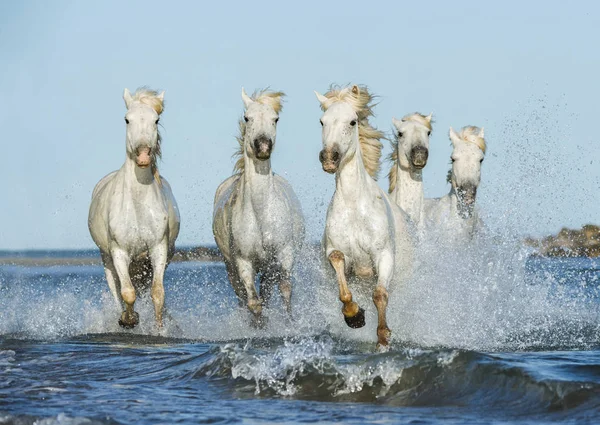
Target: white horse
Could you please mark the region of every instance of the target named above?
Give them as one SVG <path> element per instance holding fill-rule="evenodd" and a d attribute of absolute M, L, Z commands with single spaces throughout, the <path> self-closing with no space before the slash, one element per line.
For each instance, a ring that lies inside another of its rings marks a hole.
<path fill-rule="evenodd" d="M 158 129 L 159 118 L 163 110 L 164 95 L 141 87 L 132 96 L 127 88 L 123 96 L 127 109 L 125 117 L 126 129 L 126 161 L 120 169 L 105 176 L 96 186 L 93 192 L 88 221 L 89 230 L 94 241 L 100 249 L 107 281 L 118 308 L 125 307 L 118 324 L 131 329 L 139 322 L 139 314 L 133 310 L 137 290 L 141 290 L 151 282 L 151 296 L 154 304 L 157 327 L 162 327 L 164 296 L 163 275 L 174 251 L 174 244 L 179 232 L 180 220 L 178 209 L 169 184 L 158 172 L 157 161 L 161 154 L 161 139 Z"/>
<path fill-rule="evenodd" d="M 429 139 L 432 129 L 432 114 L 425 116 L 418 113 L 414 113 L 405 116 L 400 120 L 393 118 L 394 134 L 392 145 L 393 152 L 390 156 L 392 167 L 388 175 L 389 179 L 389 191 L 391 199 L 406 212 L 417 226 L 421 226 L 424 197 L 423 191 L 422 170 L 427 164 L 429 144 Z"/>
<path fill-rule="evenodd" d="M 486 150 L 486 142 L 484 138 L 484 129 L 473 126 L 467 126 L 462 128 L 458 134 L 450 127 L 449 136 L 453 146 L 453 151 L 451 156 L 452 166 L 447 178 L 451 185 L 450 192 L 444 197 L 432 199 L 426 199 L 424 206 L 425 223 L 428 233 L 440 232 L 451 237 L 457 237 L 461 239 L 470 239 L 482 226 L 475 204 L 477 192 L 481 177 L 481 167 Z"/>
<path fill-rule="evenodd" d="M 383 349 L 388 347 L 391 334 L 386 318 L 386 310 L 388 302 L 388 289 L 410 275 L 414 248 L 414 228 L 409 217 L 380 188 L 375 179 L 378 172 L 382 145 L 379 140 L 384 134 L 370 126 L 368 119 L 372 114 L 371 105 L 372 98 L 366 87 L 353 86 L 342 89 L 333 88 L 324 96 L 315 92 L 324 112 L 321 118 L 323 148 L 319 156 L 324 171 L 336 174 L 336 189 L 328 209 L 323 244 L 326 257 L 335 271 L 339 287 L 340 299 L 343 304 L 342 312 L 348 326 L 356 329 L 365 325 L 364 311 L 353 299 L 348 283 L 347 277 L 366 279 L 374 284 L 373 300 L 378 312 L 378 348 Z"/>
<path fill-rule="evenodd" d="M 241 305 L 246 304 L 253 316 L 253 325 L 263 326 L 262 306 L 268 304 L 274 284 L 278 284 L 287 311 L 291 316 L 291 276 L 296 255 L 304 239 L 304 221 L 299 201 L 288 182 L 280 176 L 273 173 L 270 160 L 276 139 L 276 128 L 282 106 L 283 92 L 260 91 L 249 97 L 242 88 L 242 99 L 245 106 L 245 113 L 239 123 L 240 130 L 238 160 L 235 166 L 236 173 L 223 182 L 217 189 L 214 202 L 213 231 L 216 242 L 223 255 L 230 282 Z M 257 274 L 261 274 L 260 297 L 256 294 L 255 279 Z"/>

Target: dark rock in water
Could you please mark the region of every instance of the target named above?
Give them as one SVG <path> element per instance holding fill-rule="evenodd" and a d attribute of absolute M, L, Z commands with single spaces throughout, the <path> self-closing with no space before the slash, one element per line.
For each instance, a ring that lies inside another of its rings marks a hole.
<path fill-rule="evenodd" d="M 529 238 L 525 239 L 525 244 L 536 249 L 536 254 L 541 256 L 560 257 L 600 257 L 600 226 L 588 224 L 584 226 L 579 230 L 564 228 L 556 235 L 552 235 L 541 239 Z"/>

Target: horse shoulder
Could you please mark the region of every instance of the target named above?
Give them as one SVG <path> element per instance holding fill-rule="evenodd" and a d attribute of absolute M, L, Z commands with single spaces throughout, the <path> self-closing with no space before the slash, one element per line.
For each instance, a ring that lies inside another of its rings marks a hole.
<path fill-rule="evenodd" d="M 230 261 L 231 257 L 230 252 L 231 233 L 230 230 L 230 221 L 232 213 L 231 206 L 235 200 L 235 196 L 236 190 L 239 184 L 240 178 L 239 173 L 231 176 L 221 183 L 216 190 L 214 201 L 213 222 L 213 234 L 218 247 L 226 260 Z"/>
<path fill-rule="evenodd" d="M 300 202 L 295 192 L 292 187 L 287 180 L 282 177 L 278 175 L 274 175 L 276 183 L 279 187 L 289 203 L 295 214 L 302 216 L 302 210 Z"/>
<path fill-rule="evenodd" d="M 293 233 L 295 242 L 300 244 L 303 243 L 305 235 L 305 222 L 301 204 L 295 192 L 292 187 L 286 179 L 276 174 L 274 176 L 277 183 L 281 188 L 287 199 L 288 204 L 290 205 L 293 224 Z"/>
<path fill-rule="evenodd" d="M 117 174 L 118 170 L 117 170 L 108 174 L 101 179 L 96 185 L 93 190 L 92 195 L 92 199 L 96 198 L 97 196 L 115 176 Z"/>
<path fill-rule="evenodd" d="M 163 195 L 166 200 L 168 210 L 169 232 L 169 245 L 173 247 L 176 239 L 177 239 L 180 229 L 180 221 L 181 223 L 180 215 L 177 203 L 172 191 L 172 189 L 168 181 L 162 175 L 160 176 L 161 182 L 161 187 Z"/>

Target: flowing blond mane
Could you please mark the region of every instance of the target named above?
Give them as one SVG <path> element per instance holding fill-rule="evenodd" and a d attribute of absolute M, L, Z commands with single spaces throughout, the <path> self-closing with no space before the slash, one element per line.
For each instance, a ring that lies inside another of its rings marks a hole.
<path fill-rule="evenodd" d="M 261 104 L 269 106 L 278 114 L 281 112 L 283 106 L 282 103 L 285 93 L 281 91 L 273 92 L 268 90 L 268 89 L 258 90 L 253 93 L 251 97 L 252 100 Z M 244 151 L 244 138 L 246 130 L 246 123 L 242 116 L 238 121 L 239 135 L 235 138 L 238 142 L 239 146 L 233 156 L 233 157 L 237 158 L 234 168 L 234 173 L 243 173 L 245 168 Z"/>
<path fill-rule="evenodd" d="M 139 87 L 132 96 L 132 101 L 136 101 L 149 106 L 160 116 L 164 110 L 164 100 L 160 97 L 158 92 L 147 87 Z M 161 144 L 162 139 L 160 131 L 158 129 L 157 136 L 157 144 L 155 149 L 153 150 L 154 154 L 152 157 L 151 168 L 153 174 L 158 183 L 161 184 L 161 181 L 157 163 L 158 159 L 162 157 Z"/>
<path fill-rule="evenodd" d="M 371 126 L 368 120 L 369 117 L 374 115 L 372 109 L 376 105 L 373 104 L 374 96 L 370 94 L 366 86 L 353 85 L 343 88 L 336 86 L 332 86 L 325 96 L 328 100 L 320 105 L 324 112 L 335 102 L 344 102 L 349 104 L 357 114 L 358 118 L 358 128 L 360 151 L 366 171 L 376 180 L 380 169 L 380 163 L 381 153 L 383 146 L 380 139 L 385 138 L 384 133 Z"/>
<path fill-rule="evenodd" d="M 399 143 L 397 131 L 394 131 L 393 139 L 391 141 L 392 151 L 388 157 L 389 161 L 393 163 L 388 174 L 389 184 L 389 193 L 391 193 L 395 190 L 397 178 L 398 148 L 398 143 Z M 432 131 L 431 118 L 418 112 L 406 115 L 400 120 L 404 122 L 409 121 L 418 123 L 426 127 L 430 131 Z"/>
<path fill-rule="evenodd" d="M 457 136 L 462 140 L 466 142 L 474 144 L 485 154 L 487 146 L 484 137 L 480 137 L 482 129 L 476 126 L 464 126 L 460 131 Z"/>

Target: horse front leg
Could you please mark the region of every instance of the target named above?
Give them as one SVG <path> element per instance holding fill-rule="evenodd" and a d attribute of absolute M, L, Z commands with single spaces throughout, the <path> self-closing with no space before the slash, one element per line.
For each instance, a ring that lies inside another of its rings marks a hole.
<path fill-rule="evenodd" d="M 364 309 L 360 308 L 358 304 L 353 301 L 352 293 L 350 292 L 346 278 L 345 271 L 345 256 L 341 251 L 335 250 L 329 254 L 328 258 L 336 274 L 339 287 L 339 296 L 340 300 L 343 304 L 342 312 L 347 325 L 352 328 L 360 328 L 365 326 L 365 318 Z"/>
<path fill-rule="evenodd" d="M 256 272 L 251 262 L 242 258 L 238 258 L 236 261 L 238 275 L 244 286 L 246 292 L 247 306 L 254 317 L 253 325 L 260 327 L 264 326 L 264 320 L 262 316 L 262 302 L 259 298 L 256 291 L 255 282 Z"/>
<path fill-rule="evenodd" d="M 129 266 L 131 262 L 129 254 L 118 247 L 112 251 L 112 258 L 121 286 L 121 296 L 125 304 L 125 311 L 123 311 L 118 324 L 125 328 L 134 328 L 139 322 L 139 317 L 138 313 L 134 311 L 134 305 L 136 298 L 136 294 L 129 275 Z"/>
<path fill-rule="evenodd" d="M 168 245 L 166 239 L 164 241 L 150 250 L 150 255 L 153 271 L 153 278 L 151 292 L 151 296 L 155 310 L 155 316 L 156 324 L 159 329 L 163 327 L 163 316 L 164 300 L 165 294 L 163 281 L 168 259 Z"/>
<path fill-rule="evenodd" d="M 112 296 L 118 309 L 122 309 L 122 304 L 120 296 L 118 292 L 118 286 L 120 286 L 117 273 L 111 257 L 111 256 L 102 252 L 101 256 L 104 267 L 105 274 L 108 285 Z"/>
<path fill-rule="evenodd" d="M 279 269 L 277 274 L 279 290 L 285 306 L 287 314 L 291 319 L 292 315 L 292 307 L 291 303 L 292 289 L 291 277 L 294 263 L 294 252 L 292 246 L 287 246 L 280 255 L 279 264 Z"/>
<path fill-rule="evenodd" d="M 377 348 L 380 351 L 386 351 L 389 347 L 389 341 L 391 337 L 391 331 L 387 324 L 386 314 L 388 302 L 388 292 L 387 288 L 392 276 L 394 265 L 392 254 L 383 253 L 378 262 L 378 268 L 377 273 L 378 277 L 378 281 L 373 293 L 373 301 L 376 307 L 378 314 L 378 318 L 377 335 L 378 339 Z"/>
<path fill-rule="evenodd" d="M 226 271 L 227 271 L 229 281 L 233 288 L 238 301 L 239 306 L 242 307 L 247 304 L 247 296 L 245 288 L 238 275 L 236 266 L 229 261 L 225 260 Z"/>

